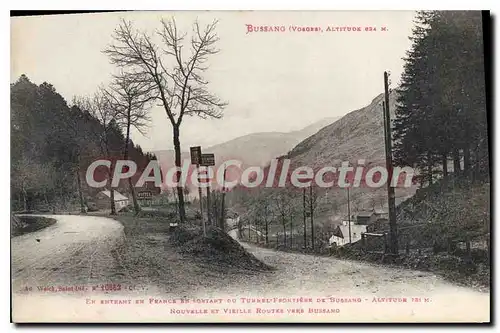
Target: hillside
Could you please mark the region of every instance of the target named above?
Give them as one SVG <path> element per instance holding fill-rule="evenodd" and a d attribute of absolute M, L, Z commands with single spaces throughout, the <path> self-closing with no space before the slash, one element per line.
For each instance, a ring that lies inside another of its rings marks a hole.
<path fill-rule="evenodd" d="M 203 152 L 216 154 L 216 163 L 230 159 L 238 159 L 248 166 L 264 166 L 268 164 L 271 159 L 284 154 L 288 152 L 299 143 L 306 138 L 316 133 L 322 128 L 335 122 L 340 117 L 328 117 L 314 123 L 300 130 L 288 132 L 267 132 L 253 133 L 236 138 L 223 143 L 208 147 L 203 147 Z M 155 152 L 158 156 L 163 165 L 173 165 L 174 157 L 174 153 L 172 149 L 163 151 Z M 182 159 L 189 159 L 189 152 L 185 150 L 182 154 Z"/>
<path fill-rule="evenodd" d="M 287 153 L 294 147 L 303 140 L 316 133 L 323 128 L 335 122 L 339 117 L 333 117 L 331 118 L 325 118 L 300 130 L 285 133 L 281 132 L 270 132 L 254 133 L 237 138 L 212 147 L 206 148 L 206 152 L 214 153 L 221 160 L 236 159 L 242 161 L 244 165 L 253 166 L 264 166 L 268 165 L 270 160 Z"/>
<path fill-rule="evenodd" d="M 491 203 L 491 189 L 488 177 L 475 177 L 467 174 L 459 173 L 441 179 L 430 186 L 418 190 L 416 194 L 397 207 L 398 240 L 400 256 L 399 260 L 392 263 L 409 268 L 435 272 L 453 281 L 464 285 L 477 287 L 481 289 L 490 288 L 490 261 Z M 339 257 L 379 262 L 383 262 L 384 258 L 380 251 L 384 248 L 383 242 L 376 238 L 369 238 L 364 246 L 361 242 L 354 243 L 345 250 L 334 253 Z M 377 226 L 374 232 L 388 232 L 390 227 L 386 224 Z M 379 253 L 367 254 L 367 251 L 379 251 Z"/>
<path fill-rule="evenodd" d="M 290 171 L 299 166 L 309 166 L 316 169 L 326 166 L 339 166 L 342 161 L 349 161 L 351 165 L 356 165 L 358 160 L 365 159 L 365 166 L 385 165 L 383 114 L 383 94 L 380 94 L 366 107 L 349 113 L 337 121 L 323 128 L 298 144 L 287 154 L 282 157 L 291 159 Z M 347 215 L 347 190 L 336 187 L 328 189 L 318 189 L 315 223 L 324 226 L 327 230 L 339 223 L 341 219 Z M 350 196 L 351 212 L 372 209 L 386 209 L 387 193 L 385 187 L 377 189 L 367 188 L 355 188 L 351 190 Z M 240 195 L 242 190 L 237 190 L 233 195 L 233 203 L 240 212 L 246 211 L 246 206 L 243 200 L 247 202 L 251 198 L 263 197 L 273 201 L 280 192 L 275 189 L 260 189 Z M 396 189 L 396 200 L 397 204 L 414 194 L 416 187 Z M 292 200 L 297 208 L 302 206 L 300 193 L 291 193 Z M 396 98 L 395 93 L 390 94 L 390 108 L 392 114 L 395 108 Z"/>
<path fill-rule="evenodd" d="M 208 147 L 203 147 L 203 153 L 211 153 L 215 154 L 217 167 L 224 162 L 232 159 L 241 161 L 243 168 L 250 166 L 265 166 L 269 164 L 270 160 L 287 153 L 300 142 L 306 138 L 316 133 L 322 128 L 335 122 L 340 117 L 327 117 L 308 126 L 302 129 L 290 132 L 265 132 L 248 134 L 214 146 Z M 174 165 L 174 150 L 155 151 L 161 166 L 163 174 L 166 174 L 167 170 Z M 185 151 L 181 154 L 182 160 L 190 159 L 190 153 Z M 192 193 L 197 192 L 191 187 Z M 212 187 L 217 188 L 216 183 Z"/>

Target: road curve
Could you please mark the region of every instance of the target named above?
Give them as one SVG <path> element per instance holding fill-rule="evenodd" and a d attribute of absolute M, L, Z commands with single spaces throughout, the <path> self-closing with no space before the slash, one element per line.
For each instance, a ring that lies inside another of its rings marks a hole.
<path fill-rule="evenodd" d="M 489 321 L 490 293 L 477 291 L 470 288 L 455 285 L 432 273 L 394 267 L 390 267 L 351 260 L 343 260 L 330 257 L 324 257 L 279 251 L 258 247 L 249 243 L 239 242 L 245 249 L 262 261 L 276 268 L 276 272 L 270 276 L 260 276 L 254 280 L 241 281 L 237 288 L 228 292 L 237 293 L 243 290 L 247 296 L 303 296 L 332 297 L 340 302 L 345 298 L 360 298 L 363 303 L 344 303 L 338 304 L 349 314 L 342 317 L 351 321 L 385 321 L 444 321 L 459 322 L 463 321 L 482 322 Z M 237 240 L 237 229 L 229 231 L 230 236 Z M 408 302 L 401 302 L 405 297 Z M 389 301 L 383 298 L 394 298 Z"/>
<path fill-rule="evenodd" d="M 17 292 L 26 287 L 35 287 L 56 283 L 66 285 L 72 285 L 76 283 L 88 283 L 98 279 L 109 267 L 109 263 L 113 261 L 111 250 L 124 239 L 123 226 L 118 222 L 109 218 L 90 216 L 66 215 L 42 215 L 42 216 L 56 219 L 57 223 L 44 229 L 31 233 L 11 238 L 11 255 L 12 287 L 13 292 Z"/>

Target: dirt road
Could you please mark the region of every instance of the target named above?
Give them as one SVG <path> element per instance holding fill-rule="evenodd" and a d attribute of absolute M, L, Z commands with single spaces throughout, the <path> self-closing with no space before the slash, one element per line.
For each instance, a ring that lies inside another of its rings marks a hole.
<path fill-rule="evenodd" d="M 133 236 L 125 240 L 132 255 L 115 254 L 115 250 L 124 239 L 122 224 L 108 218 L 84 216 L 54 216 L 59 223 L 40 231 L 12 239 L 12 264 L 14 319 L 18 321 L 115 321 L 119 322 L 142 321 L 160 322 L 185 321 L 212 321 L 214 317 L 177 314 L 171 311 L 197 310 L 212 304 L 198 303 L 181 304 L 169 301 L 176 299 L 233 299 L 237 301 L 229 307 L 237 313 L 217 317 L 224 321 L 317 321 L 336 322 L 397 321 L 489 321 L 489 294 L 454 285 L 430 273 L 380 266 L 359 262 L 276 251 L 241 243 L 246 249 L 276 270 L 265 272 L 230 270 L 205 264 L 201 265 L 191 257 L 183 256 L 174 250 L 165 234 L 144 234 L 141 239 Z M 141 288 L 107 292 L 89 289 L 85 292 L 17 292 L 25 286 L 33 287 L 58 284 L 64 286 L 96 284 L 105 281 L 115 283 L 144 284 Z M 271 308 L 301 309 L 307 312 L 297 316 L 285 313 L 264 315 L 255 313 L 257 307 Z M 302 298 L 313 302 L 260 303 L 255 300 L 283 298 L 287 300 Z M 130 305 L 102 304 L 103 300 L 123 300 L 132 299 Z M 309 313 L 312 309 L 339 311 L 336 315 Z M 144 305 L 135 305 L 136 298 L 145 300 Z M 89 306 L 89 300 L 97 301 Z M 236 230 L 231 233 L 234 238 Z"/>
<path fill-rule="evenodd" d="M 356 310 L 358 319 L 367 317 L 380 319 L 393 318 L 395 314 L 406 320 L 413 318 L 435 320 L 439 318 L 449 318 L 453 320 L 462 320 L 468 318 L 484 319 L 489 310 L 489 294 L 454 285 L 431 273 L 382 266 L 355 261 L 341 260 L 333 258 L 283 252 L 262 248 L 242 242 L 242 245 L 259 259 L 277 269 L 273 274 L 262 275 L 255 279 L 241 280 L 239 285 L 233 286 L 229 293 L 239 293 L 244 295 L 273 297 L 277 295 L 286 297 L 299 296 L 313 296 L 331 298 L 337 298 L 340 303 L 344 299 L 359 298 L 370 313 L 363 313 L 358 304 Z M 394 300 L 390 301 L 374 302 L 382 298 L 408 299 L 406 303 Z M 365 304 L 377 304 L 380 311 L 376 311 Z M 230 235 L 236 239 L 236 230 L 231 230 Z M 343 307 L 349 307 L 351 303 L 344 303 Z M 422 302 L 412 302 L 413 298 Z M 354 313 L 351 320 L 356 320 Z"/>
<path fill-rule="evenodd" d="M 114 266 L 114 259 L 112 255 L 112 250 L 119 242 L 123 241 L 123 226 L 115 220 L 101 217 L 70 215 L 43 215 L 57 220 L 56 224 L 42 230 L 17 237 L 11 238 L 12 275 L 13 289 L 16 292 L 26 287 L 36 288 L 40 286 L 47 286 L 55 284 L 68 285 L 91 283 L 98 280 L 100 276 L 107 274 Z"/>

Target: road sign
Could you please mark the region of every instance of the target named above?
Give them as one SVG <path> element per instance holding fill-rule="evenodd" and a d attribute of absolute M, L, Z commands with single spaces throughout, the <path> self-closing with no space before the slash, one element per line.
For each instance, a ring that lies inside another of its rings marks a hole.
<path fill-rule="evenodd" d="M 194 147 L 190 147 L 191 163 L 196 165 L 200 164 L 201 160 L 201 148 L 200 146 L 196 146 Z"/>
<path fill-rule="evenodd" d="M 151 191 L 142 191 L 137 193 L 137 197 L 140 199 L 149 199 L 153 197 L 151 196 L 153 196 Z"/>
<path fill-rule="evenodd" d="M 200 165 L 205 166 L 215 166 L 215 155 L 213 154 L 201 154 L 201 161 Z"/>

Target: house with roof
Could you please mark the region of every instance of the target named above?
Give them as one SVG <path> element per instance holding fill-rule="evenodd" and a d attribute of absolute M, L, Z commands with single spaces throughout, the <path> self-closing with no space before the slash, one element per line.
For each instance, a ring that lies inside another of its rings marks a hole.
<path fill-rule="evenodd" d="M 109 190 L 105 190 L 98 192 L 95 198 L 97 207 L 100 209 L 111 209 L 111 207 L 110 198 L 111 194 Z M 119 192 L 115 190 L 114 191 L 114 197 L 115 207 L 117 211 L 118 211 L 125 207 L 129 205 L 130 201 L 128 198 Z"/>
<path fill-rule="evenodd" d="M 371 211 L 361 211 L 356 214 L 356 224 L 361 225 L 368 225 L 374 222 L 376 218 L 376 215 L 373 210 Z"/>
<path fill-rule="evenodd" d="M 389 231 L 389 222 L 388 218 L 382 217 L 381 218 L 377 218 L 375 221 L 368 225 L 367 226 L 367 232 L 374 233 L 381 233 Z"/>
<path fill-rule="evenodd" d="M 351 221 L 350 229 L 348 223 L 344 223 L 340 225 L 335 228 L 333 233 L 329 240 L 329 244 L 333 246 L 334 242 L 337 246 L 341 246 L 361 240 L 362 234 L 366 232 L 366 225 L 361 225 L 355 224 Z M 350 237 L 348 236 L 350 232 Z"/>
<path fill-rule="evenodd" d="M 380 219 L 386 219 L 388 218 L 388 214 L 386 211 L 382 210 L 372 209 L 373 210 L 361 211 L 357 212 L 357 213 L 354 218 L 350 219 L 353 220 L 359 225 L 369 225 L 375 222 Z"/>

